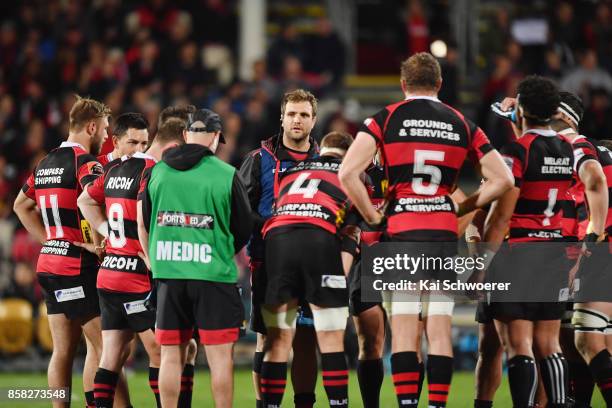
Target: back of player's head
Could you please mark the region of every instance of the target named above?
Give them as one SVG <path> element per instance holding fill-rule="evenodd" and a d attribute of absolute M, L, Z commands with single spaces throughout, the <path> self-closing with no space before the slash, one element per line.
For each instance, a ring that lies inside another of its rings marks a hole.
<path fill-rule="evenodd" d="M 560 99 L 560 103 L 558 108 L 559 112 L 569 117 L 577 127 L 582 119 L 584 112 L 584 106 L 581 98 L 574 94 L 570 92 L 564 91 L 559 91 Z"/>
<path fill-rule="evenodd" d="M 169 143 L 174 142 L 181 144 L 185 143 L 184 136 L 184 132 L 186 129 L 186 122 L 180 118 L 176 117 L 171 117 L 162 123 L 152 141 L 152 143 L 159 143 L 165 145 Z"/>
<path fill-rule="evenodd" d="M 612 151 L 612 140 L 610 139 L 601 139 L 600 141 L 599 139 L 599 144 L 600 144 L 604 147 L 611 151 Z"/>
<path fill-rule="evenodd" d="M 114 136 L 120 139 L 127 134 L 128 129 L 135 129 L 139 130 L 148 129 L 149 124 L 145 116 L 140 113 L 133 112 L 129 112 L 120 115 L 116 118 L 114 122 L 113 135 Z"/>
<path fill-rule="evenodd" d="M 301 89 L 297 89 L 290 92 L 285 93 L 282 100 L 281 105 L 281 120 L 284 115 L 286 106 L 288 102 L 294 103 L 305 102 L 309 102 L 312 108 L 312 116 L 316 118 L 317 112 L 317 99 L 311 92 Z"/>
<path fill-rule="evenodd" d="M 560 97 L 557 85 L 551 80 L 547 78 L 535 75 L 531 75 L 522 80 L 519 84 L 517 89 L 518 97 L 518 105 L 522 110 L 521 114 L 530 124 L 539 125 L 544 125 L 548 124 L 556 113 L 560 102 Z"/>
<path fill-rule="evenodd" d="M 159 129 L 162 125 L 166 121 L 171 118 L 177 118 L 182 120 L 186 123 L 190 114 L 196 111 L 196 107 L 193 105 L 178 105 L 174 106 L 169 106 L 162 110 L 159 116 L 157 128 Z"/>
<path fill-rule="evenodd" d="M 69 115 L 69 129 L 72 131 L 80 131 L 88 123 L 111 115 L 111 109 L 103 103 L 93 99 L 87 98 L 83 98 L 77 95 L 76 100 L 71 109 Z"/>
<path fill-rule="evenodd" d="M 401 64 L 401 80 L 405 83 L 408 90 L 437 90 L 442 80 L 440 63 L 429 53 L 425 52 L 421 52 L 412 55 Z"/>
<path fill-rule="evenodd" d="M 325 155 L 331 153 L 338 156 L 343 157 L 346 153 L 353 141 L 353 137 L 349 134 L 345 132 L 341 132 L 333 131 L 324 136 L 320 144 L 320 154 Z"/>

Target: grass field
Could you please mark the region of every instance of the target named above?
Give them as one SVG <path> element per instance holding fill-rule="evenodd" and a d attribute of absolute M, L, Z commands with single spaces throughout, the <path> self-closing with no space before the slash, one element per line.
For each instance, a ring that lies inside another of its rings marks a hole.
<path fill-rule="evenodd" d="M 459 372 L 454 375 L 448 408 L 467 408 L 473 406 L 473 391 L 474 387 L 473 372 Z M 148 384 L 148 375 L 143 372 L 138 372 L 128 378 L 132 403 L 134 407 L 154 407 L 154 400 Z M 255 407 L 252 388 L 250 370 L 237 370 L 235 377 L 234 407 L 249 408 Z M 43 374 L 13 374 L 1 373 L 0 378 L 0 388 L 45 387 L 46 379 Z M 212 407 L 209 385 L 209 377 L 207 369 L 196 369 L 196 376 L 194 384 L 193 407 Z M 397 407 L 390 378 L 386 375 L 381 398 L 381 407 Z M 506 378 L 505 376 L 502 385 L 498 392 L 494 407 L 499 408 L 512 407 Z M 351 407 L 362 407 L 356 376 L 353 370 L 350 377 L 349 399 Z M 51 404 L 27 402 L 5 401 L 0 401 L 0 407 L 15 408 L 26 407 L 30 408 L 47 407 Z M 324 390 L 319 379 L 317 390 L 317 407 L 328 407 Z M 73 395 L 73 407 L 84 407 L 84 397 L 82 393 L 76 391 Z M 283 407 L 293 407 L 292 400 L 293 393 L 289 385 L 284 400 Z M 593 408 L 606 406 L 597 391 L 592 403 Z M 74 382 L 75 389 L 80 390 L 82 386 L 80 378 L 75 377 Z M 427 407 L 426 401 L 422 401 L 419 407 Z"/>

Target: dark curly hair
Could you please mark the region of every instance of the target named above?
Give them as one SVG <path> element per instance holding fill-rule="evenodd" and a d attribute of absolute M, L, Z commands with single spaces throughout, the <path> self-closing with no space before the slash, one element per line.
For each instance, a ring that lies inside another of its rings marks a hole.
<path fill-rule="evenodd" d="M 558 107 L 560 103 L 560 97 L 557 85 L 551 80 L 547 78 L 535 75 L 531 75 L 522 80 L 518 86 L 518 103 L 523 109 L 523 115 L 530 124 L 539 125 L 545 125 L 550 123 L 551 119 L 557 112 Z"/>

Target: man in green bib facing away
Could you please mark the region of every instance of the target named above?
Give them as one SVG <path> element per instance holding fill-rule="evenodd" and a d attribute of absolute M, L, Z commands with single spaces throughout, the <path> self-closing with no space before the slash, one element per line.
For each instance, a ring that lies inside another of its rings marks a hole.
<path fill-rule="evenodd" d="M 159 162 L 152 168 L 141 188 L 138 205 L 138 220 L 139 238 L 157 285 L 156 339 L 161 346 L 161 362 L 159 374 L 159 390 L 163 406 L 177 406 L 186 347 L 196 327 L 201 342 L 204 346 L 211 371 L 211 386 L 216 407 L 231 407 L 233 395 L 233 345 L 238 338 L 244 318 L 244 311 L 236 283 L 238 274 L 233 256 L 246 244 L 252 227 L 250 207 L 246 190 L 235 169 L 214 156 L 218 143 L 223 141 L 220 117 L 208 109 L 201 109 L 189 115 L 186 144 L 166 151 Z"/>

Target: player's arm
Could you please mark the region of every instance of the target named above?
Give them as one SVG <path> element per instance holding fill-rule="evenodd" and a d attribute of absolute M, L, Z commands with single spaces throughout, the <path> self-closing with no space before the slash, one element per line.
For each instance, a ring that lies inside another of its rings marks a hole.
<path fill-rule="evenodd" d="M 510 221 L 520 194 L 520 189 L 517 187 L 513 187 L 508 190 L 496 201 L 492 205 L 486 220 L 484 230 L 484 241 L 488 243 L 491 250 L 496 251 L 504 240 L 507 233 Z"/>
<path fill-rule="evenodd" d="M 609 195 L 608 194 L 606 177 L 599 162 L 593 159 L 590 159 L 582 163 L 578 170 L 578 174 L 580 179 L 584 185 L 586 198 L 588 203 L 589 211 L 589 227 L 587 233 L 594 233 L 599 237 L 604 233 L 608 208 Z"/>
<path fill-rule="evenodd" d="M 252 213 L 247 191 L 238 172 L 234 176 L 232 186 L 231 211 L 230 220 L 230 232 L 232 233 L 234 240 L 234 247 L 235 253 L 238 253 L 247 243 L 252 231 L 253 225 Z"/>
<path fill-rule="evenodd" d="M 463 235 L 475 214 L 476 210 L 471 212 L 458 218 L 458 235 Z M 467 197 L 465 193 L 461 189 L 457 188 L 451 195 L 452 200 L 456 203 L 464 202 Z"/>
<path fill-rule="evenodd" d="M 339 177 L 341 184 L 349 199 L 357 209 L 367 223 L 371 225 L 377 225 L 382 221 L 383 215 L 372 206 L 366 187 L 360 176 L 366 169 L 371 162 L 376 152 L 376 143 L 374 139 L 370 134 L 360 131 L 343 159 L 339 173 Z"/>
<path fill-rule="evenodd" d="M 150 271 L 149 252 L 149 237 L 148 228 L 145 224 L 143 210 L 143 203 L 141 199 L 137 203 L 137 219 L 138 235 L 140 244 L 142 248 L 142 257 L 146 264 Z"/>
<path fill-rule="evenodd" d="M 253 230 L 261 231 L 262 228 L 265 222 L 265 219 L 259 215 L 258 211 L 257 211 L 261 197 L 261 187 L 260 182 L 261 178 L 260 159 L 260 153 L 256 151 L 248 154 L 243 161 L 238 171 L 238 174 L 242 181 L 246 190 L 252 212 L 253 224 Z"/>
<path fill-rule="evenodd" d="M 29 233 L 35 237 L 40 243 L 44 243 L 47 238 L 46 231 L 41 221 L 40 216 L 36 208 L 36 201 L 29 197 L 22 191 L 20 191 L 13 205 L 13 209 L 20 221 Z"/>
<path fill-rule="evenodd" d="M 104 211 L 104 176 L 100 176 L 92 183 L 87 186 L 80 195 L 77 200 L 77 204 L 83 215 L 91 224 L 94 230 L 98 232 L 102 237 L 107 238 L 108 236 L 108 221 Z"/>
<path fill-rule="evenodd" d="M 503 161 L 502 156 L 494 148 L 482 156 L 479 161 L 482 174 L 485 180 L 479 189 L 465 200 L 459 204 L 458 216 L 462 216 L 478 208 L 481 208 L 500 197 L 514 185 L 514 179 L 510 170 Z"/>

